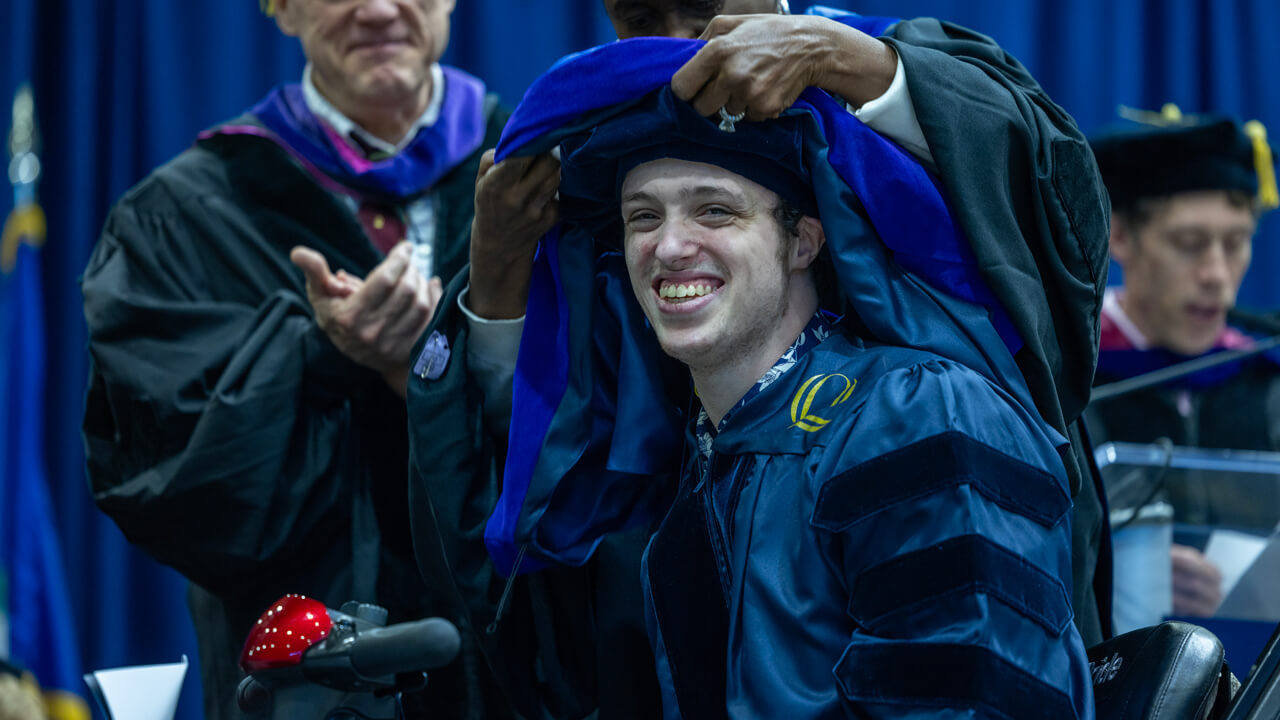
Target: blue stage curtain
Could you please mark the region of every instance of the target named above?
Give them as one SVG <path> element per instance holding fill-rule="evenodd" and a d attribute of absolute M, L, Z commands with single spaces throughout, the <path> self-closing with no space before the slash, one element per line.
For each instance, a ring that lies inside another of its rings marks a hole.
<path fill-rule="evenodd" d="M 258 13 L 255 2 L 99 2 L 95 0 L 3 0 L 0 16 L 10 43 L 0 51 L 4 64 L 3 126 L 7 132 L 12 87 L 23 80 L 32 83 L 44 144 L 44 171 L 39 190 L 48 218 L 50 240 L 42 253 L 48 370 L 45 394 L 45 458 L 70 587 L 70 600 L 80 639 L 80 660 L 84 670 L 175 661 L 184 652 L 192 663 L 177 717 L 192 720 L 202 717 L 196 646 L 186 605 L 186 581 L 129 545 L 115 525 L 94 508 L 88 490 L 79 428 L 88 369 L 85 331 L 78 282 L 111 203 L 150 170 L 189 145 L 198 130 L 248 104 L 281 78 L 297 77 L 302 63 L 299 50 Z"/>
<path fill-rule="evenodd" d="M 86 668 L 173 661 L 182 652 L 195 661 L 194 641 L 186 611 L 184 581 L 128 546 L 119 531 L 93 508 L 85 482 L 79 427 L 88 366 L 78 281 L 110 205 L 149 170 L 188 146 L 199 129 L 239 112 L 277 82 L 297 80 L 303 63 L 295 40 L 283 37 L 257 10 L 257 0 L 0 0 L 0 74 L 5 132 L 13 90 L 22 80 L 32 83 L 45 141 L 41 199 L 49 219 L 49 241 L 42 252 L 47 355 L 45 458 L 81 642 L 80 659 Z M 826 4 L 874 15 L 935 16 L 958 22 L 992 36 L 1026 65 L 1087 132 L 1114 118 L 1117 104 L 1154 109 L 1171 100 L 1187 112 L 1215 110 L 1263 121 L 1280 138 L 1280 91 L 1267 70 L 1277 64 L 1270 42 L 1280 24 L 1280 5 L 1273 0 L 1076 0 L 1072 2 L 985 0 L 834 0 Z M 527 84 L 559 56 L 613 38 L 599 0 L 461 0 L 453 16 L 453 38 L 445 60 L 481 76 L 510 103 L 517 102 Z M 1257 308 L 1280 308 L 1280 285 L 1269 280 L 1280 267 L 1280 231 L 1272 218 L 1265 219 L 1241 302 Z M 199 684 L 189 681 L 178 715 L 199 718 Z M 809 3 L 792 1 L 797 11 Z"/>

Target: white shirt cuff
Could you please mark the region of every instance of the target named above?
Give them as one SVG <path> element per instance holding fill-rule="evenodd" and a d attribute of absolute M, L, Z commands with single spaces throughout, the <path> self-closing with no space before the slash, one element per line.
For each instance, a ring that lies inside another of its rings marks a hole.
<path fill-rule="evenodd" d="M 480 317 L 467 307 L 468 287 L 460 293 L 457 302 L 459 308 L 467 318 L 470 334 L 467 352 L 467 369 L 483 393 L 486 425 L 494 434 L 505 435 L 510 423 L 513 378 L 524 324 L 524 317 L 512 319 L 488 319 Z"/>
<path fill-rule="evenodd" d="M 934 160 L 918 120 L 906 81 L 904 63 L 899 55 L 894 77 L 888 90 L 881 96 L 864 104 L 861 108 L 852 109 L 853 114 L 867 126 L 896 142 L 919 160 L 931 168 L 936 168 Z"/>

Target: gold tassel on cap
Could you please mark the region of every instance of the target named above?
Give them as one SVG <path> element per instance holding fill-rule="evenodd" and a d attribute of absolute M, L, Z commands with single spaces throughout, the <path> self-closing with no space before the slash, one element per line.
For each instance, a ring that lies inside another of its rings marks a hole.
<path fill-rule="evenodd" d="M 1193 118 L 1186 118 L 1175 103 L 1165 103 L 1159 112 L 1139 109 L 1124 105 L 1119 105 L 1116 110 L 1119 117 L 1152 126 L 1165 127 L 1194 124 Z"/>
<path fill-rule="evenodd" d="M 261 11 L 268 16 L 274 15 L 275 11 L 275 4 L 274 0 L 259 0 Z"/>
<path fill-rule="evenodd" d="M 1252 140 L 1254 155 L 1255 168 L 1258 178 L 1258 200 L 1264 211 L 1280 207 L 1280 192 L 1278 192 L 1272 154 L 1271 150 L 1267 142 L 1267 133 L 1263 124 L 1255 119 L 1244 124 L 1243 129 L 1246 135 Z"/>

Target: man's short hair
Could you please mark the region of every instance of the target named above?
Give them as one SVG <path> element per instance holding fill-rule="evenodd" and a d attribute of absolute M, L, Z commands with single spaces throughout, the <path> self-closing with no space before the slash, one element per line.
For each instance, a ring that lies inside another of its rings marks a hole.
<path fill-rule="evenodd" d="M 774 217 L 785 234 L 790 237 L 795 237 L 798 233 L 798 228 L 800 220 L 805 216 L 804 212 L 790 203 L 784 198 L 780 197 L 778 205 L 774 209 Z"/>
<path fill-rule="evenodd" d="M 817 256 L 808 268 L 819 298 L 819 306 L 838 315 L 848 314 L 851 309 L 840 291 L 839 284 L 829 249 L 824 243 Z M 779 249 L 779 260 L 785 263 L 790 250 L 790 241 L 799 236 L 799 224 L 806 215 L 804 211 L 793 205 L 784 198 L 779 197 L 779 201 L 772 214 L 783 234 Z"/>

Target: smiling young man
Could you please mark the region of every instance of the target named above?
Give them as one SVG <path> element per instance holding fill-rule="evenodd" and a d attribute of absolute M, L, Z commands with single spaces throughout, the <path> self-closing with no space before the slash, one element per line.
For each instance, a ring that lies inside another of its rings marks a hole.
<path fill-rule="evenodd" d="M 1261 211 L 1275 205 L 1274 171 L 1262 128 L 1215 116 L 1183 117 L 1171 105 L 1164 115 L 1143 115 L 1143 121 L 1112 126 L 1091 140 L 1113 203 L 1110 250 L 1124 273 L 1123 287 L 1109 289 L 1104 300 L 1097 384 L 1108 384 L 1228 349 L 1249 347 L 1253 340 L 1226 321 L 1252 257 L 1252 243 Z M 1174 445 L 1261 450 L 1280 450 L 1280 367 L 1263 356 L 1180 377 L 1163 385 L 1095 402 L 1088 410 L 1089 425 L 1096 442 L 1117 441 L 1148 443 L 1167 437 Z M 1269 531 L 1279 510 L 1274 492 L 1247 498 L 1207 489 L 1201 498 L 1174 498 L 1179 517 L 1190 522 L 1224 524 Z M 1175 545 L 1173 557 L 1173 612 L 1180 615 L 1211 616 L 1222 599 L 1221 574 L 1197 549 Z"/>
<path fill-rule="evenodd" d="M 676 142 L 618 162 L 624 255 L 633 292 L 663 352 L 687 366 L 697 396 L 692 447 L 676 500 L 648 546 L 643 572 L 666 717 L 906 717 L 943 708 L 980 714 L 994 710 L 1009 716 L 1088 717 L 1091 711 L 1081 641 L 1068 617 L 1069 535 L 1064 526 L 1050 531 L 1031 519 L 1045 511 L 999 502 L 979 478 L 996 476 L 1068 497 L 1053 437 L 980 373 L 931 353 L 869 342 L 820 309 L 814 271 L 826 238 L 814 200 L 799 193 L 769 161 L 734 162 L 738 147 L 717 149 L 727 164 L 755 180 L 714 164 L 716 153 Z M 915 682 L 890 681 L 883 668 L 914 665 Z M 1017 445 L 992 446 L 995 427 L 1017 439 Z M 690 514 L 709 519 L 703 532 L 690 532 Z M 905 582 L 934 572 L 935 584 Z M 1047 582 L 1056 592 L 1031 591 Z M 582 171 L 570 160 L 565 175 Z"/>
<path fill-rule="evenodd" d="M 480 80 L 438 63 L 447 46 L 453 0 L 278 0 L 262 3 L 284 33 L 298 38 L 308 62 L 301 82 L 281 85 L 239 118 L 217 125 L 123 197 L 112 212 L 82 281 L 93 368 L 84 424 L 89 474 L 96 500 L 134 543 L 191 579 L 190 604 L 200 649 L 206 718 L 240 717 L 235 698 L 240 650 L 258 615 L 285 593 L 304 593 L 336 608 L 350 599 L 377 603 L 389 609 L 391 623 L 436 614 L 458 620 L 447 568 L 421 579 L 410 540 L 405 461 L 408 452 L 404 400 L 409 350 L 435 312 L 443 278 L 458 272 L 467 258 L 475 177 L 484 148 L 494 145 L 506 116 Z M 484 681 L 470 640 L 459 663 L 434 673 L 425 693 L 410 699 L 411 708 L 425 703 L 432 717 L 475 717 L 502 700 Z"/>

